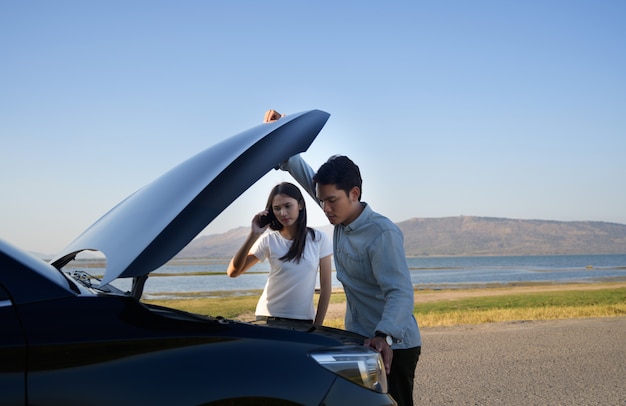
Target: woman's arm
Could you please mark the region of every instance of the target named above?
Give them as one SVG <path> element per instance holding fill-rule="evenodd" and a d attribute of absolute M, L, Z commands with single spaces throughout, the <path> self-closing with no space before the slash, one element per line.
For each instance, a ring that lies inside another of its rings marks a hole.
<path fill-rule="evenodd" d="M 249 253 L 249 250 L 260 235 L 251 232 L 244 243 L 231 260 L 227 269 L 227 275 L 234 278 L 240 275 L 246 271 L 260 260 L 254 255 Z"/>
<path fill-rule="evenodd" d="M 254 255 L 249 253 L 250 249 L 256 241 L 263 233 L 267 229 L 268 225 L 262 227 L 258 226 L 259 218 L 264 215 L 268 215 L 266 210 L 255 215 L 251 224 L 251 230 L 243 245 L 240 248 L 230 262 L 227 269 L 227 275 L 231 277 L 236 277 L 240 275 L 256 264 L 260 260 Z"/>
<path fill-rule="evenodd" d="M 332 255 L 329 255 L 320 259 L 320 266 L 319 270 L 320 276 L 320 294 L 314 324 L 321 326 L 323 323 L 327 312 L 332 289 L 331 272 L 331 263 Z"/>

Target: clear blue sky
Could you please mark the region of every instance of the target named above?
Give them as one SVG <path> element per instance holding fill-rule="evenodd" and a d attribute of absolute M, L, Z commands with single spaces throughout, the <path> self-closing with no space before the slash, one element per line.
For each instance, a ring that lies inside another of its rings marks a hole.
<path fill-rule="evenodd" d="M 611 1 L 341 1 L 294 2 L 290 1 L 8 1 L 0 2 L 0 238 L 32 252 L 56 253 L 119 201 L 196 152 L 261 122 L 265 110 L 272 107 L 286 114 L 312 109 L 324 109 L 332 116 L 305 157 L 315 169 L 331 154 L 347 154 L 360 165 L 364 179 L 363 200 L 398 223 L 413 217 L 482 216 L 573 221 L 588 220 L 626 223 L 626 1 Z M 253 214 L 262 209 L 268 190 L 277 182 L 291 179 L 288 174 L 272 171 L 202 233 L 210 235 L 248 224 Z M 320 211 L 309 201 L 310 226 L 327 225 Z"/>

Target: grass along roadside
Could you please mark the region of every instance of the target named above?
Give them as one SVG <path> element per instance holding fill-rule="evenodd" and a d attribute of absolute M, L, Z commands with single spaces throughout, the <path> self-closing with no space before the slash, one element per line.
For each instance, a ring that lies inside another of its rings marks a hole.
<path fill-rule="evenodd" d="M 525 320 L 544 320 L 576 318 L 626 316 L 626 287 L 609 288 L 589 290 L 585 289 L 528 293 L 510 293 L 500 296 L 488 296 L 424 303 L 415 306 L 414 313 L 421 326 L 427 327 Z"/>
<path fill-rule="evenodd" d="M 521 286 L 512 286 L 497 288 L 471 289 L 416 290 L 414 313 L 421 328 L 428 327 L 524 320 L 540 320 L 597 317 L 626 316 L 626 282 L 611 283 Z M 152 303 L 195 313 L 248 321 L 253 320 L 258 296 L 229 296 L 230 297 L 149 300 L 145 303 Z M 324 325 L 340 328 L 344 327 L 343 320 L 345 309 L 345 295 L 339 290 L 332 293 L 329 309 Z"/>

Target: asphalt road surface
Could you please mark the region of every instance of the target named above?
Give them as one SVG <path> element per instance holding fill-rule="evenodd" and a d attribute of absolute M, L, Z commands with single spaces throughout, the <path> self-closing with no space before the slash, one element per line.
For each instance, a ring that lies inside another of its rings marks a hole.
<path fill-rule="evenodd" d="M 414 398 L 416 405 L 626 405 L 626 317 L 495 323 L 472 326 L 422 328 L 423 349 L 416 371 Z"/>

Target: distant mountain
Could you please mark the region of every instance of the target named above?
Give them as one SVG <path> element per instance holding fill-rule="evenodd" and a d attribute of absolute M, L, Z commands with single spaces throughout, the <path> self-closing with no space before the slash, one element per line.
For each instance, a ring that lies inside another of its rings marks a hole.
<path fill-rule="evenodd" d="M 626 225 L 613 223 L 582 221 L 568 222 L 541 220 L 520 220 L 501 218 L 460 216 L 441 218 L 415 218 L 397 224 L 405 235 L 405 250 L 408 256 L 423 256 L 520 255 L 626 254 Z"/>
<path fill-rule="evenodd" d="M 214 234 L 206 236 L 201 236 L 194 239 L 182 250 L 176 256 L 176 258 L 205 257 L 232 257 L 243 243 L 250 230 L 250 227 L 239 227 L 222 234 Z"/>
<path fill-rule="evenodd" d="M 413 218 L 397 224 L 404 234 L 406 256 L 484 256 L 529 255 L 616 254 L 626 254 L 626 225 L 614 223 L 583 221 L 567 222 L 543 220 L 522 220 L 486 217 L 459 216 L 440 218 Z M 198 237 L 177 255 L 177 258 L 194 257 L 231 257 L 244 241 L 249 231 L 249 227 L 240 227 L 224 233 Z M 319 228 L 332 236 L 332 225 Z"/>

